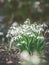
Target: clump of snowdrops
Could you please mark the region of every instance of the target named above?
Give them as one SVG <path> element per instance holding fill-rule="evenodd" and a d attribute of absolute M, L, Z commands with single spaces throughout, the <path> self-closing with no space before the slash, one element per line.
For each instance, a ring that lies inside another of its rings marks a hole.
<path fill-rule="evenodd" d="M 38 65 L 41 61 L 40 56 L 43 51 L 43 50 L 45 43 L 45 39 L 42 34 L 42 31 L 44 31 L 43 26 L 43 24 L 39 24 L 35 23 L 31 24 L 30 21 L 30 19 L 28 19 L 23 23 L 25 24 L 19 24 L 15 22 L 14 22 L 8 31 L 7 36 L 5 36 L 10 38 L 9 47 L 9 49 L 11 49 L 12 43 L 15 42 L 17 47 L 20 49 L 21 55 L 20 53 L 21 58 L 25 60 L 22 64 L 24 65 L 28 65 L 28 64 L 31 65 L 33 64 Z M 26 63 L 27 60 L 28 63 Z M 29 64 L 29 63 L 30 63 L 31 64 Z"/>

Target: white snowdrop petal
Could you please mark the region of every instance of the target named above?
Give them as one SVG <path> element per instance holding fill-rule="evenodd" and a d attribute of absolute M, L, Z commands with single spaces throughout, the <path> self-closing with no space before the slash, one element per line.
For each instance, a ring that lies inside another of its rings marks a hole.
<path fill-rule="evenodd" d="M 43 41 L 44 37 L 42 36 L 38 36 L 37 39 L 42 39 Z"/>

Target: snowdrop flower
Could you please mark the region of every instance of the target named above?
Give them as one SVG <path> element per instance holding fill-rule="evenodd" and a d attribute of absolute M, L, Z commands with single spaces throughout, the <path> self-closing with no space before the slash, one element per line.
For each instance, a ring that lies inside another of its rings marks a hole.
<path fill-rule="evenodd" d="M 35 37 L 37 36 L 33 33 L 29 36 L 31 37 Z"/>
<path fill-rule="evenodd" d="M 30 26 L 31 30 L 34 32 L 36 32 L 40 34 L 41 32 L 42 30 L 43 32 L 43 27 L 42 29 L 41 25 L 37 25 L 35 22 L 34 24 Z"/>
<path fill-rule="evenodd" d="M 30 35 L 31 33 L 32 32 L 27 32 L 26 35 Z"/>
<path fill-rule="evenodd" d="M 14 32 L 16 31 L 12 30 L 11 31 L 11 35 L 12 35 L 16 34 Z"/>
<path fill-rule="evenodd" d="M 28 43 L 25 41 L 21 41 L 21 43 L 26 43 L 24 44 Z"/>
<path fill-rule="evenodd" d="M 12 25 L 12 27 L 18 27 L 18 23 L 16 22 L 15 21 Z"/>
<path fill-rule="evenodd" d="M 40 26 L 45 27 L 49 27 L 45 24 L 47 23 L 44 23 Z"/>
<path fill-rule="evenodd" d="M 49 29 L 48 31 L 47 29 L 45 33 L 49 33 Z"/>
<path fill-rule="evenodd" d="M 45 40 L 44 39 L 44 37 L 42 36 L 38 36 L 37 39 Z"/>
<path fill-rule="evenodd" d="M 14 39 L 15 40 L 18 38 L 15 36 Z"/>
<path fill-rule="evenodd" d="M 30 19 L 28 17 L 24 23 L 26 25 L 30 25 Z"/>
<path fill-rule="evenodd" d="M 42 28 L 43 30 L 42 26 L 37 24 L 38 23 L 30 24 L 30 20 L 28 18 L 24 23 L 23 25 L 19 25 L 15 22 L 14 22 L 8 31 L 7 35 L 6 36 L 7 38 L 10 37 L 10 40 L 16 41 L 16 39 L 21 39 L 22 38 L 22 34 L 26 36 L 32 37 L 36 37 L 36 34 L 41 34 Z M 42 35 L 41 37 L 39 36 L 38 36 L 37 39 L 43 39 Z M 25 41 L 21 41 L 21 43 L 27 43 Z M 11 44 L 11 41 L 10 42 Z"/>
<path fill-rule="evenodd" d="M 18 38 L 22 38 L 22 36 L 20 35 L 18 35 Z"/>
<path fill-rule="evenodd" d="M 26 30 L 30 27 L 27 25 L 22 25 L 22 27 L 25 31 Z"/>

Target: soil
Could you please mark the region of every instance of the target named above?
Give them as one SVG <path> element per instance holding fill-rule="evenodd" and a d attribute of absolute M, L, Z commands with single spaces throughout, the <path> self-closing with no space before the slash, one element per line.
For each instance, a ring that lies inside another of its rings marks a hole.
<path fill-rule="evenodd" d="M 19 61 L 19 57 L 18 50 L 16 51 L 12 49 L 12 51 L 10 52 L 7 51 L 7 47 L 4 45 L 0 45 L 0 65 L 20 65 Z"/>

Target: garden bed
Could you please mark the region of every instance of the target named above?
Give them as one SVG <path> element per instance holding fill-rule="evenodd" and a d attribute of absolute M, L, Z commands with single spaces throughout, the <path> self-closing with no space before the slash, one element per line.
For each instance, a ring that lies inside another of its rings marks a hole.
<path fill-rule="evenodd" d="M 42 65 L 40 64 L 45 65 L 46 65 L 48 59 L 47 58 L 47 51 L 48 47 L 44 45 L 46 45 L 46 39 L 47 35 L 46 37 L 47 32 L 46 34 L 45 31 L 43 27 L 45 24 L 44 25 L 42 24 L 38 24 L 36 23 L 32 24 L 30 23 L 30 19 L 28 19 L 23 23 L 25 24 L 20 24 L 20 25 L 17 23 L 16 22 L 12 24 L 12 25 L 9 29 L 7 33 L 6 37 L 8 40 L 8 41 L 7 45 L 2 45 L 1 43 L 0 48 L 0 64 L 11 65 Z"/>
<path fill-rule="evenodd" d="M 19 64 L 19 60 L 18 56 L 17 51 L 11 50 L 13 51 L 9 52 L 7 50 L 7 46 L 3 45 L 0 45 L 0 65 L 21 65 Z"/>

